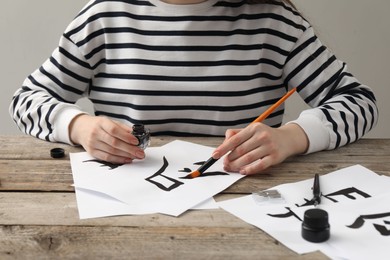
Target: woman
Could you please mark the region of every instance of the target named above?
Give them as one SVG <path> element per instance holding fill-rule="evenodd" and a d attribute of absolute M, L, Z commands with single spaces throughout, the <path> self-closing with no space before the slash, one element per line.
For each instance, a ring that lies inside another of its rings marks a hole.
<path fill-rule="evenodd" d="M 96 158 L 118 163 L 129 163 L 133 160 L 144 158 L 145 152 L 137 146 L 138 141 L 131 133 L 131 124 L 143 123 L 155 134 L 221 136 L 226 132 L 226 138 L 223 144 L 214 151 L 213 158 L 219 158 L 231 151 L 224 161 L 226 170 L 249 174 L 258 173 L 292 155 L 336 148 L 357 140 L 375 126 L 377 119 L 377 109 L 374 96 L 370 88 L 361 84 L 349 73 L 345 64 L 337 59 L 316 37 L 311 26 L 288 1 L 202 0 L 136 0 L 100 1 L 96 0 L 89 3 L 70 24 L 61 38 L 59 46 L 42 66 L 28 77 L 21 88 L 16 92 L 10 108 L 10 113 L 21 130 L 44 140 L 81 145 Z M 302 112 L 298 119 L 282 126 L 284 107 L 280 107 L 263 122 L 246 126 L 287 91 L 296 86 L 299 94 L 312 108 Z M 73 103 L 85 95 L 94 103 L 95 115 L 88 115 Z"/>

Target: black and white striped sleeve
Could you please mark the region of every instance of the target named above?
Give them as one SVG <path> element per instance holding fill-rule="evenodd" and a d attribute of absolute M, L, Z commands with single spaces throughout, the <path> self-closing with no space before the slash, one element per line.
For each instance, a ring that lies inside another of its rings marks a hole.
<path fill-rule="evenodd" d="M 59 46 L 53 53 L 51 57 L 38 69 L 25 79 L 21 88 L 17 90 L 13 98 L 9 109 L 11 116 L 21 131 L 44 140 L 68 143 L 71 143 L 68 134 L 68 126 L 71 120 L 78 114 L 83 113 L 74 103 L 88 91 L 92 71 L 77 47 L 74 43 L 65 37 L 62 37 L 60 41 Z"/>
<path fill-rule="evenodd" d="M 345 63 L 337 59 L 333 53 L 326 47 L 319 40 L 310 26 L 303 34 L 298 41 L 289 56 L 285 68 L 285 83 L 292 88 L 296 86 L 300 95 L 311 108 L 302 112 L 298 119 L 294 121 L 304 129 L 309 139 L 310 143 L 308 153 L 323 150 L 333 149 L 355 141 L 361 137 L 376 125 L 378 117 L 378 111 L 375 97 L 370 88 L 362 84 L 349 72 Z"/>

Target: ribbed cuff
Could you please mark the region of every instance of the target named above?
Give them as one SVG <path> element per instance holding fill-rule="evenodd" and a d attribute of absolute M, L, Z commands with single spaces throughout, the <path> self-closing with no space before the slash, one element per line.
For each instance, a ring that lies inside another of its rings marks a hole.
<path fill-rule="evenodd" d="M 287 123 L 287 124 L 292 123 L 298 124 L 302 128 L 306 134 L 308 138 L 309 142 L 309 146 L 306 154 L 308 154 L 320 151 L 329 149 L 330 143 L 330 138 L 329 133 L 325 126 L 321 120 L 321 119 L 310 113 L 302 112 L 299 118 L 293 121 Z"/>
<path fill-rule="evenodd" d="M 71 106 L 73 107 L 66 107 L 57 112 L 56 117 L 54 122 L 53 135 L 55 139 L 55 141 L 65 143 L 72 145 L 76 145 L 70 140 L 69 127 L 69 126 L 72 121 L 76 116 L 82 114 L 86 114 L 76 106 Z"/>

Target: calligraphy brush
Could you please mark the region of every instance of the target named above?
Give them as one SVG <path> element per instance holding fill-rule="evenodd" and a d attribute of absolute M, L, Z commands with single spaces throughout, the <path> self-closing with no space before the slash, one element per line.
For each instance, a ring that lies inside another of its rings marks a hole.
<path fill-rule="evenodd" d="M 289 91 L 280 99 L 274 104 L 265 111 L 250 124 L 261 122 L 264 120 L 278 107 L 289 97 L 296 91 L 296 88 L 294 88 Z M 196 170 L 184 177 L 190 179 L 198 177 L 202 174 L 218 160 L 212 157 L 210 157 L 207 161 Z"/>
<path fill-rule="evenodd" d="M 312 189 L 313 191 L 313 197 L 312 201 L 313 201 L 315 207 L 321 203 L 321 195 L 320 185 L 319 174 L 315 174 L 314 181 Z"/>

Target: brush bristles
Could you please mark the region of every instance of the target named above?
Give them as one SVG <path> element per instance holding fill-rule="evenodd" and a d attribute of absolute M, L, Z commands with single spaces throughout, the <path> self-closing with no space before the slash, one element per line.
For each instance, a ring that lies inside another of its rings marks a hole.
<path fill-rule="evenodd" d="M 191 178 L 195 178 L 200 176 L 201 174 L 199 170 L 197 170 L 193 172 L 189 175 Z"/>

